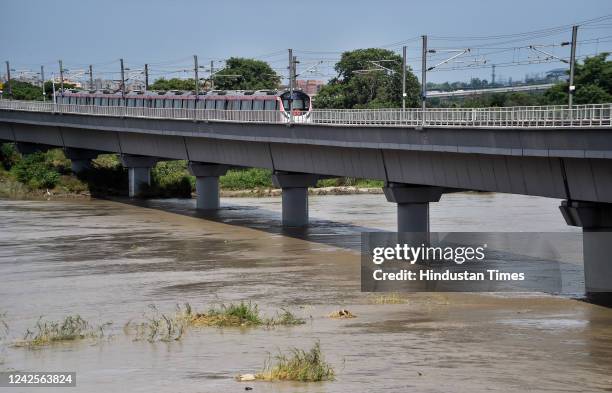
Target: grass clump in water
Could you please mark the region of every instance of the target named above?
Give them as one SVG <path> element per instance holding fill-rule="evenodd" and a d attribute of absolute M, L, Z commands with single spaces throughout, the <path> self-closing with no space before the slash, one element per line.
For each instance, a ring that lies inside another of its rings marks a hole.
<path fill-rule="evenodd" d="M 0 341 L 2 341 L 7 335 L 9 331 L 9 327 L 8 324 L 6 320 L 6 313 L 0 313 Z"/>
<path fill-rule="evenodd" d="M 151 343 L 160 341 L 167 342 L 178 341 L 182 339 L 186 326 L 188 326 L 191 316 L 191 307 L 187 303 L 183 309 L 178 305 L 175 315 L 168 315 L 160 312 L 155 305 L 149 305 L 150 312 L 144 314 L 144 321 L 138 322 L 129 321 L 124 327 L 124 333 L 134 336 L 134 341 L 140 341 L 145 340 Z"/>
<path fill-rule="evenodd" d="M 404 304 L 407 302 L 405 298 L 401 297 L 398 293 L 390 293 L 392 294 L 388 294 L 376 295 L 371 297 L 371 302 L 374 304 L 379 304 L 383 305 L 386 304 Z"/>
<path fill-rule="evenodd" d="M 269 326 L 281 326 L 300 325 L 306 322 L 302 319 L 297 317 L 289 311 L 283 309 L 281 313 L 275 318 L 266 318 L 261 315 L 258 307 L 256 304 L 241 302 L 236 304 L 232 303 L 218 307 L 211 307 L 207 312 L 192 314 L 190 321 L 191 325 L 196 326 L 234 327 Z"/>
<path fill-rule="evenodd" d="M 259 312 L 258 306 L 251 303 L 240 302 L 239 304 L 222 305 L 219 307 L 212 307 L 205 313 L 194 314 L 191 320 L 191 324 L 195 326 L 215 326 L 219 327 L 234 326 L 258 326 L 265 323 Z"/>
<path fill-rule="evenodd" d="M 96 327 L 92 326 L 79 315 L 70 315 L 59 321 L 45 321 L 42 317 L 38 320 L 36 325 L 33 330 L 28 329 L 22 340 L 14 344 L 18 347 L 39 347 L 61 342 L 74 341 L 86 339 L 102 339 L 105 335 L 104 330 L 112 323 L 106 323 Z"/>
<path fill-rule="evenodd" d="M 320 343 L 318 342 L 308 351 L 296 348 L 291 349 L 288 354 L 280 353 L 275 357 L 276 362 L 273 365 L 269 358 L 262 372 L 256 375 L 256 379 L 268 381 L 280 380 L 283 381 L 290 381 L 313 382 L 334 380 L 335 374 L 333 367 L 325 361 L 320 347 Z"/>
<path fill-rule="evenodd" d="M 305 320 L 296 316 L 292 313 L 286 309 L 282 309 L 282 312 L 278 314 L 276 318 L 271 318 L 266 321 L 266 325 L 271 326 L 292 326 L 305 324 L 306 322 Z"/>

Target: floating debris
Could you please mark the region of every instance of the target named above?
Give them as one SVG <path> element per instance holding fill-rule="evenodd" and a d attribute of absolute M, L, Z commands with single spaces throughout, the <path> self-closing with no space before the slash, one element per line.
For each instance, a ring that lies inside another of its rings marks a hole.
<path fill-rule="evenodd" d="M 356 318 L 356 315 L 352 314 L 349 310 L 345 309 L 342 309 L 337 311 L 333 312 L 328 315 L 329 318 L 340 319 L 345 319 Z"/>

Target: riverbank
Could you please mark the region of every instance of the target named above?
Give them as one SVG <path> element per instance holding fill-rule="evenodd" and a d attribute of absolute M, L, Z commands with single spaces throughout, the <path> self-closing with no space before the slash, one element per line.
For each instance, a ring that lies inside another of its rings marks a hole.
<path fill-rule="evenodd" d="M 379 187 L 375 188 L 348 186 L 330 186 L 326 187 L 309 188 L 308 193 L 311 195 L 323 196 L 321 195 L 350 195 L 373 194 L 383 194 L 382 188 Z M 282 195 L 282 189 L 258 189 L 236 190 L 222 190 L 220 192 L 220 196 L 229 198 L 250 197 L 278 197 Z"/>
<path fill-rule="evenodd" d="M 70 161 L 61 149 L 56 149 L 24 155 L 19 154 L 13 144 L 1 144 L 0 149 L 0 197 L 14 199 L 81 199 L 93 197 L 103 198 L 127 195 L 128 176 L 127 169 L 122 166 L 118 156 L 114 154 L 103 154 L 94 159 L 90 168 L 77 174 L 72 172 Z M 148 198 L 188 198 L 195 193 L 195 177 L 191 176 L 184 160 L 158 162 L 151 170 L 151 185 L 145 189 L 142 196 Z M 271 197 L 281 195 L 281 190 L 273 187 L 271 170 L 257 168 L 232 169 L 218 179 L 222 197 Z M 317 186 L 308 190 L 311 195 L 381 194 L 382 181 L 350 178 L 326 178 L 318 181 Z"/>

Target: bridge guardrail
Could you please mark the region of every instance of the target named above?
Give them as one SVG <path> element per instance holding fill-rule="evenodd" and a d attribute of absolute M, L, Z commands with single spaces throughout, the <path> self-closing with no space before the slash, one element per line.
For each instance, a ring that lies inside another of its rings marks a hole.
<path fill-rule="evenodd" d="M 424 111 L 420 108 L 398 109 L 323 109 L 311 111 L 307 118 L 297 117 L 293 122 L 301 123 L 344 126 L 439 127 L 461 128 L 465 127 L 486 128 L 509 128 L 608 127 L 612 126 L 612 104 L 575 105 L 571 109 L 566 106 L 536 106 L 473 108 L 430 108 Z M 254 123 L 289 123 L 287 117 L 279 111 L 267 110 L 244 111 L 234 110 L 156 108 L 113 106 L 115 107 L 66 104 L 56 104 L 49 102 L 7 100 L 0 100 L 0 109 L 35 112 L 43 112 L 121 117 L 170 119 Z"/>

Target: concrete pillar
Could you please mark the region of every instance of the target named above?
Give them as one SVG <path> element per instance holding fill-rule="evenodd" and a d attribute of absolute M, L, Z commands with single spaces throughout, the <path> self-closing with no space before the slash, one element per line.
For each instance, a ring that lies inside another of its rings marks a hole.
<path fill-rule="evenodd" d="M 429 232 L 429 203 L 439 201 L 443 192 L 443 188 L 430 186 L 411 185 L 398 183 L 388 183 L 383 189 L 385 195 L 388 201 L 397 203 L 397 232 Z"/>
<path fill-rule="evenodd" d="M 148 186 L 151 184 L 150 173 L 151 168 L 155 165 L 158 160 L 156 157 L 139 156 L 129 155 L 122 155 L 121 158 L 122 165 L 128 169 L 129 181 L 129 197 L 135 197 L 140 196 L 143 190 L 144 186 Z"/>
<path fill-rule="evenodd" d="M 318 179 L 317 175 L 310 174 L 277 172 L 273 174 L 272 179 L 275 186 L 282 188 L 282 225 L 290 227 L 299 227 L 308 225 L 309 218 L 308 207 L 308 187 L 315 186 Z"/>
<path fill-rule="evenodd" d="M 583 227 L 583 253 L 586 295 L 592 300 L 599 303 L 612 304 L 612 204 L 576 201 L 563 201 L 560 209 L 568 225 Z"/>
<path fill-rule="evenodd" d="M 228 165 L 191 162 L 189 164 L 189 170 L 192 175 L 196 177 L 196 193 L 197 197 L 196 204 L 196 209 L 201 210 L 216 210 L 220 208 L 219 183 L 219 177 L 224 175 L 228 169 Z"/>
<path fill-rule="evenodd" d="M 86 149 L 68 148 L 64 148 L 65 156 L 71 160 L 71 168 L 73 173 L 80 173 L 84 171 L 92 168 L 91 160 L 96 158 L 101 152 L 93 150 Z"/>

